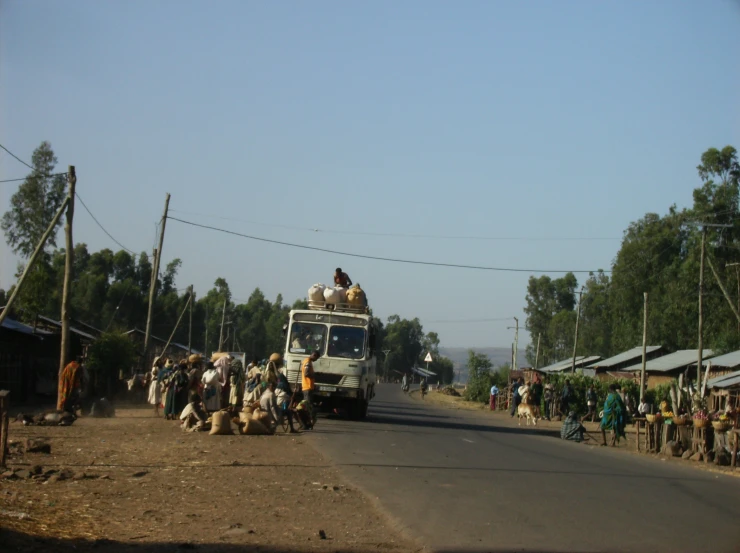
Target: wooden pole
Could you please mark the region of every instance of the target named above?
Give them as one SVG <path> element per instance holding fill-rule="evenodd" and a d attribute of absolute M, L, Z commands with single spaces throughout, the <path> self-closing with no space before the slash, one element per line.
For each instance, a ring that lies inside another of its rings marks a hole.
<path fill-rule="evenodd" d="M 577 349 L 580 316 L 581 306 L 581 301 L 583 290 L 583 286 L 579 293 L 579 298 L 577 306 L 577 316 L 575 330 L 574 342 L 571 373 L 575 373 L 575 369 Z"/>
<path fill-rule="evenodd" d="M 62 215 L 65 211 L 69 203 L 69 197 L 66 197 L 51 222 L 47 229 L 41 238 L 36 248 L 26 264 L 23 272 L 16 286 L 5 307 L 0 314 L 0 324 L 9 315 L 12 305 L 21 291 L 26 278 L 40 253 L 42 252 L 49 237 L 54 231 Z"/>
<path fill-rule="evenodd" d="M 648 305 L 648 293 L 644 291 L 644 306 L 643 329 L 642 364 L 640 378 L 640 402 L 642 403 L 644 397 L 646 370 L 647 327 L 648 317 L 647 313 Z"/>
<path fill-rule="evenodd" d="M 225 318 L 225 314 L 227 301 L 225 299 L 224 302 L 222 312 L 222 317 L 220 331 L 219 342 L 219 346 L 218 351 L 220 352 L 222 351 L 223 343 L 223 334 Z"/>
<path fill-rule="evenodd" d="M 705 226 L 702 231 L 699 284 L 699 309 L 698 332 L 698 357 L 697 370 L 696 393 L 699 394 L 701 383 L 703 352 L 703 298 L 704 276 L 705 245 L 707 232 Z"/>
<path fill-rule="evenodd" d="M 68 361 L 69 353 L 69 328 L 70 316 L 69 312 L 74 255 L 73 231 L 74 202 L 76 182 L 75 166 L 69 166 L 67 175 L 68 183 L 68 202 L 66 214 L 65 235 L 65 265 L 61 313 L 61 346 L 58 379 L 59 384 L 64 369 Z M 62 387 L 58 384 L 57 403 L 57 409 L 63 409 Z"/>
<path fill-rule="evenodd" d="M 187 311 L 192 299 L 192 295 L 189 295 L 188 300 L 183 310 L 180 315 L 176 324 L 173 330 L 162 351 L 162 355 L 166 355 L 166 350 L 169 346 L 184 316 L 186 311 Z"/>
<path fill-rule="evenodd" d="M 204 348 L 203 353 L 207 358 L 208 352 L 208 320 L 209 322 L 208 315 L 208 303 L 206 303 L 205 320 L 205 331 Z"/>
<path fill-rule="evenodd" d="M 513 366 L 514 370 L 518 369 L 517 357 L 518 353 L 518 331 L 519 329 L 518 320 L 515 316 L 514 318 L 516 325 L 514 345 L 513 360 Z"/>
<path fill-rule="evenodd" d="M 740 314 L 736 308 L 719 275 L 709 256 L 706 260 L 712 272 L 714 277 L 718 284 L 733 313 L 738 320 L 740 325 Z"/>
<path fill-rule="evenodd" d="M 192 353 L 192 329 L 193 307 L 193 301 L 189 301 L 189 320 L 188 343 L 188 355 L 190 356 Z M 193 285 L 190 285 L 189 290 L 190 297 L 193 298 L 194 292 Z"/>
<path fill-rule="evenodd" d="M 541 336 L 541 332 L 538 336 L 536 352 L 535 364 L 534 369 L 537 370 L 538 366 L 539 356 L 540 346 Z"/>
<path fill-rule="evenodd" d="M 165 203 L 164 210 L 161 222 L 161 227 L 159 239 L 154 262 L 152 280 L 150 285 L 148 310 L 144 344 L 144 359 L 146 360 L 151 333 L 152 317 L 154 302 L 156 295 L 156 283 L 158 276 L 167 219 L 168 213 L 168 208 L 171 194 L 167 193 Z"/>
<path fill-rule="evenodd" d="M 9 425 L 9 391 L 5 390 L 0 390 L 0 467 L 6 468 L 6 458 L 8 437 Z"/>

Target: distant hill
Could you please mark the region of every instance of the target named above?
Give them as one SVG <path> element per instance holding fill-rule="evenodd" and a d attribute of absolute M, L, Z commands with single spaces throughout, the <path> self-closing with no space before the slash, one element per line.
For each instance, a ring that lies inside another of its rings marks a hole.
<path fill-rule="evenodd" d="M 477 353 L 487 355 L 495 368 L 511 362 L 511 349 L 504 347 L 492 347 L 470 348 L 464 347 L 453 348 L 439 347 L 440 354 L 451 359 L 454 365 L 456 374 L 456 380 L 464 383 L 467 379 L 467 366 L 468 352 L 471 348 Z M 517 362 L 520 367 L 529 365 L 526 360 L 524 350 L 519 349 L 517 357 Z M 458 370 L 460 376 L 457 378 Z"/>

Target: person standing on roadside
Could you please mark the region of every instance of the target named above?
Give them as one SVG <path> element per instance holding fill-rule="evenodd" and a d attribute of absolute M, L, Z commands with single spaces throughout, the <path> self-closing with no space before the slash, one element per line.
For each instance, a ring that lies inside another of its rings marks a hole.
<path fill-rule="evenodd" d="M 311 355 L 303 360 L 301 364 L 302 388 L 304 401 L 306 401 L 309 409 L 312 421 L 315 421 L 315 416 L 313 404 L 313 393 L 315 385 L 315 373 L 313 363 L 319 359 L 320 355 L 319 351 L 313 351 Z"/>
<path fill-rule="evenodd" d="M 544 391 L 544 395 L 545 419 L 549 421 L 551 420 L 551 414 L 553 398 L 554 393 L 553 390 L 553 385 L 549 382 L 545 384 Z"/>
<path fill-rule="evenodd" d="M 490 408 L 491 412 L 496 410 L 496 405 L 497 399 L 499 392 L 499 390 L 495 383 L 493 384 L 490 390 Z"/>
<path fill-rule="evenodd" d="M 543 418 L 540 412 L 543 392 L 543 386 L 541 382 L 540 376 L 536 374 L 533 379 L 530 389 L 531 393 L 531 403 L 535 406 L 536 410 L 539 414 L 539 419 Z"/>
<path fill-rule="evenodd" d="M 591 422 L 595 422 L 596 414 L 596 406 L 597 396 L 593 385 L 590 385 L 586 393 L 586 396 L 588 411 L 584 419 L 586 419 L 590 416 L 591 418 Z"/>
<path fill-rule="evenodd" d="M 560 421 L 564 415 L 565 416 L 569 412 L 569 408 L 573 393 L 572 389 L 570 385 L 570 380 L 566 379 L 561 395 L 560 401 L 559 418 Z"/>

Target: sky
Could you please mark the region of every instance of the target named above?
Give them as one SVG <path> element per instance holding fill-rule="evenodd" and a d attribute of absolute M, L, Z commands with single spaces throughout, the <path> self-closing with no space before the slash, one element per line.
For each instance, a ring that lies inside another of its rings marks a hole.
<path fill-rule="evenodd" d="M 167 221 L 162 264 L 180 257 L 179 289 L 192 283 L 202 296 L 219 276 L 226 278 L 236 299 L 245 300 L 257 286 L 272 300 L 280 294 L 289 302 L 305 296 L 312 283 L 328 283 L 339 266 L 366 290 L 376 316 L 419 317 L 426 331 L 438 331 L 443 347 L 509 346 L 514 338 L 514 316 L 520 320 L 520 348 L 530 341 L 524 329 L 526 284 L 531 274 L 563 275 L 558 271 L 610 269 L 625 228 L 648 212 L 665 213 L 672 204 L 690 207 L 700 156 L 708 147 L 740 146 L 740 3 L 734 0 L 622 2 L 416 1 L 318 2 L 3 0 L 0 4 L 0 142 L 25 161 L 44 139 L 51 143 L 62 171 L 74 164 L 79 195 L 110 234 L 130 250 L 151 252 L 167 192 L 173 217 L 257 237 L 361 255 L 452 264 L 546 271 L 542 273 L 478 270 L 396 263 L 299 249 Z M 93 250 L 118 248 L 79 205 L 75 211 L 74 239 Z M 18 260 L 4 243 L 0 247 L 0 288 L 12 285 Z M 26 176 L 27 168 L 0 151 L 0 180 Z M 17 183 L 0 183 L 0 211 L 5 212 Z"/>

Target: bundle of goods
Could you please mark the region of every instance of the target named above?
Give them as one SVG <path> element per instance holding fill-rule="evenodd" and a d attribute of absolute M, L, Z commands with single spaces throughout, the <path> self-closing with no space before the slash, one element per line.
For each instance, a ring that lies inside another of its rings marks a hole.
<path fill-rule="evenodd" d="M 231 421 L 227 411 L 215 411 L 212 416 L 212 426 L 209 435 L 232 435 Z"/>
<path fill-rule="evenodd" d="M 269 413 L 258 408 L 253 411 L 252 415 L 252 419 L 258 421 L 266 426 L 269 424 L 270 417 Z"/>
<path fill-rule="evenodd" d="M 212 355 L 211 362 L 215 362 L 224 357 L 228 357 L 230 356 L 228 352 L 217 352 Z"/>
<path fill-rule="evenodd" d="M 196 364 L 201 363 L 203 357 L 199 354 L 191 354 L 188 360 L 191 364 Z"/>
<path fill-rule="evenodd" d="M 281 360 L 282 358 L 281 354 L 277 353 L 274 353 L 270 355 L 269 360 L 271 362 L 277 362 Z"/>
<path fill-rule="evenodd" d="M 347 289 L 340 287 L 334 287 L 325 289 L 324 294 L 324 299 L 326 303 L 334 305 L 339 304 L 346 303 L 347 299 Z"/>
<path fill-rule="evenodd" d="M 347 301 L 350 305 L 362 307 L 367 305 L 366 294 L 361 288 L 359 283 L 348 290 L 347 295 Z"/>
<path fill-rule="evenodd" d="M 308 300 L 312 302 L 316 302 L 320 303 L 324 301 L 324 293 L 326 289 L 325 285 L 318 283 L 312 286 L 308 291 Z"/>
<path fill-rule="evenodd" d="M 247 422 L 240 426 L 240 433 L 246 435 L 270 435 L 271 433 L 267 427 L 260 422 L 250 418 Z"/>

